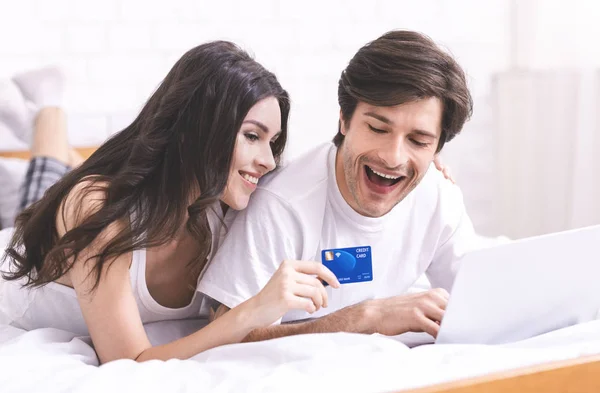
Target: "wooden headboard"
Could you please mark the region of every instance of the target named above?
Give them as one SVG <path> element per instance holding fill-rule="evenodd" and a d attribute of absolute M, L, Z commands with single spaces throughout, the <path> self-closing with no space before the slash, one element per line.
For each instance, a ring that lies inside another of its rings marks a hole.
<path fill-rule="evenodd" d="M 30 152 L 26 150 L 21 151 L 0 151 L 0 157 L 11 158 L 18 158 L 28 160 L 30 157 Z M 97 146 L 92 147 L 80 147 L 74 149 L 86 159 L 97 149 Z"/>

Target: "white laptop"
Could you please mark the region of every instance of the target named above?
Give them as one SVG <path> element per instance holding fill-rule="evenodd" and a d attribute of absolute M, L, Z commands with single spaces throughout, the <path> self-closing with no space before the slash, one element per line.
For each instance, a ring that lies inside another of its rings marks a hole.
<path fill-rule="evenodd" d="M 596 319 L 600 308 L 600 225 L 523 239 L 491 248 L 479 250 L 465 255 L 458 272 L 438 335 L 435 343 L 488 344 L 499 344 L 518 341 L 561 328 Z"/>

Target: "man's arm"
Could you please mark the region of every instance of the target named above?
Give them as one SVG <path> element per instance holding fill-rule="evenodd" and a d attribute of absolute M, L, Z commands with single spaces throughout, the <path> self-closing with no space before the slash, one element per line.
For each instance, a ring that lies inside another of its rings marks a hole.
<path fill-rule="evenodd" d="M 316 333 L 323 333 L 344 332 L 370 334 L 375 333 L 373 323 L 373 318 L 369 314 L 370 308 L 366 307 L 364 303 L 350 306 L 333 313 L 314 320 L 276 325 L 263 328 L 255 329 L 243 339 L 243 342 L 250 342 L 267 340 L 277 338 L 294 335 Z"/>
<path fill-rule="evenodd" d="M 352 305 L 333 313 L 317 319 L 305 321 L 293 322 L 280 325 L 275 325 L 263 328 L 255 329 L 243 339 L 243 342 L 251 342 L 260 341 L 294 335 L 316 333 L 341 332 L 345 332 L 369 334 L 375 333 L 370 322 L 374 319 L 368 315 L 369 309 L 364 302 L 359 304 Z M 230 310 L 227 306 L 221 304 L 216 310 L 211 307 L 209 321 L 212 322 L 222 316 Z"/>
<path fill-rule="evenodd" d="M 368 334 L 379 333 L 385 335 L 392 336 L 408 332 L 425 332 L 436 338 L 439 328 L 439 322 L 442 320 L 449 296 L 445 290 L 439 288 L 415 294 L 402 295 L 384 299 L 368 300 L 358 304 L 350 306 L 328 315 L 315 320 L 267 327 L 253 330 L 241 341 L 246 342 L 259 341 L 300 334 L 344 332 Z M 222 315 L 229 309 L 222 305 L 214 314 L 215 316 Z"/>

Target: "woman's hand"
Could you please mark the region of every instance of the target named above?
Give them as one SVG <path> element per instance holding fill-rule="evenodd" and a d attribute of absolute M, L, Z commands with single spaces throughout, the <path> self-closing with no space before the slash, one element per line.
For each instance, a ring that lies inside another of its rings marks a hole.
<path fill-rule="evenodd" d="M 255 323 L 260 326 L 268 326 L 280 319 L 288 311 L 296 309 L 304 310 L 311 314 L 323 307 L 327 307 L 328 303 L 327 293 L 321 279 L 334 288 L 339 288 L 340 284 L 335 276 L 330 270 L 320 263 L 309 261 L 285 260 L 262 290 L 248 302 L 254 309 L 251 315 L 256 318 Z"/>
<path fill-rule="evenodd" d="M 446 179 L 450 180 L 454 185 L 456 183 L 452 176 L 450 172 L 450 168 L 442 164 L 440 160 L 439 155 L 435 155 L 434 163 L 437 169 L 442 172 Z"/>

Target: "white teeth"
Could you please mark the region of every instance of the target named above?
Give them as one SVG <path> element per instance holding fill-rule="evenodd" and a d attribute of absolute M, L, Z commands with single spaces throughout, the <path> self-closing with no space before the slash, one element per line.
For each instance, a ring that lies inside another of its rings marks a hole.
<path fill-rule="evenodd" d="M 250 182 L 254 184 L 257 184 L 258 182 L 258 178 L 251 176 L 243 172 L 242 177 L 245 179 Z"/>
<path fill-rule="evenodd" d="M 370 170 L 379 176 L 385 178 L 395 180 L 402 176 L 395 176 L 395 177 L 390 175 L 384 174 L 377 171 L 376 171 L 370 167 L 369 168 Z"/>

